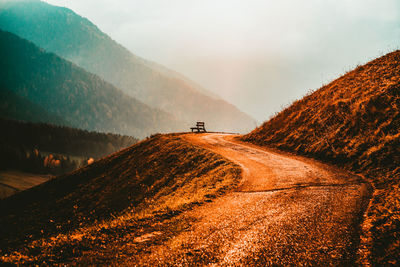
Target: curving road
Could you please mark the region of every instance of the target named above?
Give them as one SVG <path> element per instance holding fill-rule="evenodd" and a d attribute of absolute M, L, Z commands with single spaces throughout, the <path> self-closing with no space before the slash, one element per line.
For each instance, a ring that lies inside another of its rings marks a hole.
<path fill-rule="evenodd" d="M 358 177 L 309 159 L 275 152 L 235 140 L 235 135 L 215 134 L 187 134 L 182 137 L 194 144 L 213 151 L 229 159 L 243 168 L 243 179 L 236 191 L 180 215 L 178 219 L 188 223 L 187 228 L 170 238 L 153 247 L 150 252 L 140 256 L 139 265 L 229 265 L 260 265 L 350 265 L 354 263 L 359 239 L 359 224 L 371 194 L 369 186 Z"/>

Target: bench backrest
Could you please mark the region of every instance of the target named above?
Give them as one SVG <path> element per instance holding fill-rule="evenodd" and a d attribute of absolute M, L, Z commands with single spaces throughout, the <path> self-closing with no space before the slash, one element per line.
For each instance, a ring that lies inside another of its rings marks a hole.
<path fill-rule="evenodd" d="M 206 125 L 205 124 L 204 122 L 197 122 L 196 125 L 197 127 L 202 126 Z"/>

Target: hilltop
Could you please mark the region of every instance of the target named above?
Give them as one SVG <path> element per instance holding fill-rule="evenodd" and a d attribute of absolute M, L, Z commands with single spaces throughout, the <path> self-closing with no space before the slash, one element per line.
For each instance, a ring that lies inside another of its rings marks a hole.
<path fill-rule="evenodd" d="M 156 135 L 133 146 L 99 160 L 90 165 L 0 201 L 0 236 L 0 261 L 21 264 L 43 264 L 79 262 L 83 264 L 105 264 L 111 260 L 117 260 L 114 255 L 125 255 L 130 248 L 127 244 L 132 241 L 133 236 L 140 236 L 145 234 L 156 226 L 165 228 L 167 236 L 173 235 L 175 231 L 181 231 L 187 227 L 180 222 L 171 223 L 169 219 L 192 207 L 207 202 L 229 190 L 239 183 L 241 172 L 240 168 L 223 157 L 187 142 L 178 135 Z M 115 244 L 119 252 L 109 250 L 115 246 L 109 244 Z"/>
<path fill-rule="evenodd" d="M 46 122 L 83 129 L 102 132 L 109 132 L 130 135 L 141 138 L 152 133 L 176 131 L 179 123 L 173 116 L 160 110 L 151 108 L 138 100 L 127 95 L 113 85 L 54 54 L 46 52 L 32 43 L 11 33 L 0 30 L 0 84 L 2 100 L 2 115 L 15 119 L 39 122 Z M 32 116 L 31 111 L 41 113 Z"/>
<path fill-rule="evenodd" d="M 67 8 L 54 6 L 38 1 L 4 1 L 0 11 L 0 29 L 6 30 L 31 41 L 47 51 L 52 52 L 74 63 L 90 72 L 98 75 L 122 90 L 127 94 L 136 98 L 151 107 L 160 109 L 173 115 L 180 121 L 180 130 L 189 128 L 196 121 L 205 121 L 211 130 L 234 132 L 248 132 L 256 126 L 256 121 L 231 104 L 221 99 L 182 75 L 157 64 L 141 58 L 135 55 L 113 40 L 87 19 L 80 16 Z"/>
<path fill-rule="evenodd" d="M 363 240 L 361 248 L 360 263 L 385 264 L 399 264 L 400 247 L 398 243 L 400 230 L 400 225 L 398 220 L 400 196 L 400 91 L 400 51 L 395 51 L 357 68 L 297 101 L 258 128 L 243 137 L 242 140 L 265 146 L 273 147 L 331 162 L 357 173 L 365 175 L 373 184 L 376 190 L 365 218 Z"/>

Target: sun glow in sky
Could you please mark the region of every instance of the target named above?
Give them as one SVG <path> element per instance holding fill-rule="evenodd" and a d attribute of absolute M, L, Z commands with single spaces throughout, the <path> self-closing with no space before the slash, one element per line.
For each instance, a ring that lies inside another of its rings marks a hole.
<path fill-rule="evenodd" d="M 215 92 L 261 122 L 265 120 L 284 105 L 305 94 L 308 90 L 317 88 L 356 66 L 400 47 L 400 0 L 284 0 L 280 1 L 256 0 L 204 0 L 200 1 L 190 0 L 46 0 L 52 4 L 67 7 L 92 21 L 103 31 L 137 55 L 157 62 L 182 73 L 211 91 Z"/>

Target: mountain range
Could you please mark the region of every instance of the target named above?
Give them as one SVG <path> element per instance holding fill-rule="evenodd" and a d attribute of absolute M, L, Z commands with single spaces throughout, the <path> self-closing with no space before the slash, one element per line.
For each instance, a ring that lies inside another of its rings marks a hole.
<path fill-rule="evenodd" d="M 47 52 L 28 41 L 20 38 L 14 34 L 0 30 L 0 83 L 2 91 L 2 115 L 10 115 L 14 118 L 30 121 L 50 122 L 56 124 L 103 132 L 110 132 L 143 137 L 153 132 L 162 132 L 177 131 L 179 122 L 171 115 L 160 110 L 154 109 L 127 95 L 117 88 L 99 77 L 52 53 Z M 17 103 L 26 105 L 15 107 Z M 40 114 L 30 115 L 33 113 L 40 112 Z"/>
<path fill-rule="evenodd" d="M 99 76 L 117 87 L 130 96 L 139 100 L 153 108 L 160 109 L 175 116 L 176 120 L 182 122 L 178 125 L 180 130 L 186 130 L 196 121 L 205 121 L 209 130 L 236 132 L 247 132 L 254 128 L 256 124 L 255 120 L 238 109 L 184 76 L 153 62 L 146 60 L 135 55 L 101 31 L 87 19 L 80 16 L 67 8 L 54 6 L 40 1 L 6 1 L 2 0 L 0 8 L 0 29 L 6 30 L 32 42 L 49 52 L 52 52 L 72 62 L 86 70 Z"/>

